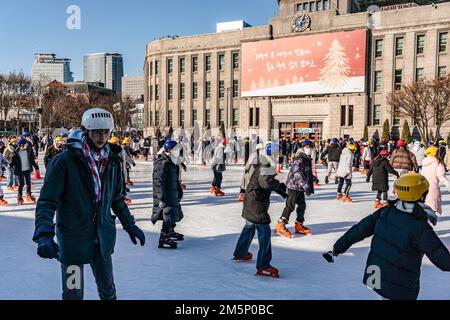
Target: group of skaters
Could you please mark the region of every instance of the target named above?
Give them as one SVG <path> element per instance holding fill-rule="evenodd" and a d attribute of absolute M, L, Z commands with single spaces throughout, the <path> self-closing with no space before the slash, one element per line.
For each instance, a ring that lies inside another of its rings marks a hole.
<path fill-rule="evenodd" d="M 283 148 L 282 143 L 256 141 L 255 151 L 248 154 L 241 186 L 242 215 L 245 225 L 238 239 L 233 256 L 235 261 L 251 261 L 254 255 L 248 250 L 257 231 L 259 248 L 256 260 L 256 274 L 260 276 L 279 277 L 279 270 L 272 265 L 270 198 L 273 191 L 285 199 L 285 207 L 276 225 L 275 232 L 284 237 L 293 237 L 288 227 L 291 213 L 297 211 L 294 232 L 301 235 L 311 235 L 312 231 L 305 224 L 306 198 L 314 194 L 318 179 L 314 168 L 319 159 L 327 166 L 327 183 L 335 171 L 338 186 L 337 198 L 351 203 L 350 191 L 353 172 L 363 166 L 363 173 L 373 180 L 373 190 L 377 192 L 376 212 L 353 227 L 338 240 L 331 251 L 322 256 L 330 263 L 354 244 L 374 235 L 367 266 L 379 265 L 382 273 L 381 286 L 373 289 L 385 299 L 416 299 L 419 291 L 420 268 L 423 255 L 427 255 L 434 264 L 444 271 L 450 271 L 450 253 L 433 230 L 441 211 L 439 182 L 448 186 L 441 151 L 442 141 L 425 148 L 423 158 L 418 160 L 416 142 L 408 147 L 404 141 L 398 140 L 392 145 L 385 141 L 356 141 L 352 139 L 332 139 L 319 146 L 307 139 L 300 139 L 294 154 L 289 155 L 289 172 L 285 183 L 277 179 Z M 130 137 L 111 137 L 114 126 L 113 115 L 104 109 L 89 109 L 83 116 L 80 129 L 73 129 L 65 136 L 55 138 L 52 145 L 45 148 L 46 175 L 36 207 L 34 240 L 37 244 L 37 253 L 41 258 L 56 259 L 61 263 L 63 299 L 83 299 L 84 291 L 83 266 L 88 263 L 92 268 L 100 298 L 106 300 L 117 299 L 111 256 L 115 248 L 117 218 L 133 244 L 145 245 L 145 234 L 136 224 L 127 199 L 127 186 L 132 185 L 129 172 L 135 161 L 137 148 Z M 153 163 L 153 208 L 151 220 L 154 224 L 162 220 L 158 248 L 176 249 L 178 242 L 184 240 L 184 236 L 174 230 L 183 218 L 182 200 L 186 187 L 182 182 L 182 172 L 186 171 L 187 153 L 183 151 L 186 141 L 167 137 L 158 141 Z M 16 142 L 12 137 L 8 145 L 14 156 L 0 159 L 5 166 L 12 169 L 13 187 L 15 177 L 19 178 L 19 190 L 29 179 L 32 170 L 38 168 L 34 151 L 30 149 L 31 142 L 24 133 Z M 226 170 L 228 139 L 217 137 L 209 149 L 212 174 L 211 192 L 218 196 L 223 196 L 222 186 L 223 174 Z M 390 173 L 396 176 L 394 189 L 398 199 L 387 203 Z M 81 270 L 80 286 L 75 288 L 69 284 L 74 268 Z M 369 279 L 365 271 L 364 281 L 368 285 Z"/>
<path fill-rule="evenodd" d="M 21 135 L 15 136 L 3 137 L 0 149 L 0 171 L 1 175 L 0 182 L 6 181 L 6 190 L 13 192 L 17 191 L 17 201 L 18 205 L 24 205 L 23 191 L 26 185 L 26 192 L 25 201 L 28 203 L 36 203 L 36 199 L 32 194 L 32 182 L 31 180 L 33 172 L 35 173 L 35 178 L 40 178 L 40 170 L 37 161 L 37 155 L 40 150 L 36 141 L 36 136 L 28 132 L 24 131 Z M 3 188 L 0 184 L 0 206 L 7 207 L 8 203 L 4 198 Z"/>
<path fill-rule="evenodd" d="M 333 138 L 327 141 L 321 146 L 320 158 L 327 167 L 325 182 L 328 183 L 332 172 L 336 172 L 337 199 L 352 203 L 349 193 L 352 183 L 352 173 L 363 166 L 362 174 L 367 175 L 367 183 L 372 178 L 372 190 L 377 192 L 375 204 L 377 211 L 354 226 L 338 240 L 331 251 L 323 255 L 328 262 L 334 262 L 334 258 L 348 250 L 352 245 L 369 237 L 373 237 L 364 277 L 364 283 L 376 292 L 384 299 L 418 299 L 420 271 L 423 256 L 427 255 L 431 262 L 443 271 L 450 271 L 450 253 L 433 229 L 442 213 L 440 183 L 448 187 L 449 183 L 445 175 L 446 168 L 443 162 L 447 148 L 445 141 L 440 140 L 425 147 L 420 141 L 413 141 L 409 146 L 401 139 L 390 141 L 384 140 L 360 141 Z M 315 153 L 317 146 L 312 142 L 304 138 L 297 140 L 295 154 L 287 157 L 283 152 L 283 139 L 278 143 L 269 143 L 266 147 L 260 146 L 256 156 L 251 158 L 252 164 L 245 167 L 244 181 L 245 193 L 242 198 L 244 202 L 242 216 L 246 220 L 234 252 L 234 261 L 251 261 L 254 255 L 249 250 L 254 234 L 258 231 L 259 250 L 256 263 L 258 275 L 279 278 L 279 270 L 270 264 L 272 258 L 270 218 L 269 211 L 271 193 L 276 192 L 286 200 L 285 208 L 276 225 L 275 232 L 284 237 L 291 238 L 292 234 L 287 227 L 292 212 L 296 209 L 295 234 L 309 235 L 313 232 L 304 225 L 306 206 L 305 198 L 314 194 L 314 187 L 317 177 L 314 172 Z M 282 162 L 288 162 L 290 170 L 285 184 L 276 179 L 276 165 Z M 387 195 L 389 188 L 389 174 L 395 175 L 394 192 L 398 199 L 388 202 Z M 377 266 L 381 271 L 380 283 L 372 283 L 373 266 Z M 278 159 L 272 156 L 274 149 L 279 149 L 281 153 Z M 421 154 L 425 155 L 418 160 L 415 154 Z M 345 181 L 344 193 L 341 192 Z"/>

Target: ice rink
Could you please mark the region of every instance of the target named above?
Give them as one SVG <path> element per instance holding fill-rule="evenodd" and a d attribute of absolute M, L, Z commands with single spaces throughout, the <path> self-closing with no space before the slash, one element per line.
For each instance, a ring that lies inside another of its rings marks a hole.
<path fill-rule="evenodd" d="M 345 254 L 337 258 L 334 264 L 327 264 L 322 256 L 344 232 L 357 222 L 374 211 L 373 206 L 375 195 L 360 173 L 354 174 L 351 196 L 355 201 L 351 204 L 339 202 L 335 199 L 337 185 L 331 184 L 318 187 L 315 195 L 307 199 L 306 223 L 312 230 L 312 236 L 299 236 L 293 239 L 282 238 L 274 234 L 272 239 L 273 253 L 272 264 L 280 270 L 280 279 L 255 277 L 255 258 L 252 262 L 238 263 L 231 260 L 235 245 L 244 223 L 241 217 L 242 204 L 237 202 L 243 166 L 230 166 L 224 174 L 223 187 L 226 197 L 217 198 L 208 193 L 213 173 L 209 167 L 190 166 L 182 181 L 188 186 L 182 203 L 185 217 L 176 229 L 185 235 L 185 242 L 180 242 L 178 250 L 164 250 L 156 248 L 161 224 L 155 226 L 149 221 L 152 205 L 152 166 L 150 162 L 139 161 L 132 173 L 132 179 L 135 183 L 129 196 L 133 201 L 131 210 L 139 226 L 146 232 L 146 245 L 142 247 L 133 245 L 119 224 L 115 253 L 113 257 L 116 288 L 119 299 L 256 299 L 275 300 L 298 299 L 380 299 L 377 295 L 363 285 L 362 278 L 370 243 L 369 239 L 356 245 Z M 6 198 L 10 205 L 0 210 L 0 299 L 61 299 L 61 275 L 58 261 L 40 259 L 36 253 L 36 244 L 31 241 L 34 229 L 34 205 L 17 206 L 16 192 L 6 191 L 5 182 L 1 182 Z M 438 270 L 425 256 L 422 269 L 420 299 L 450 299 L 450 274 Z M 443 189 L 443 200 L 444 214 L 435 230 L 445 244 L 450 247 L 450 192 Z M 90 268 L 86 266 L 85 299 L 98 299 L 94 280 Z M 284 207 L 283 198 L 273 194 L 271 208 L 272 230 Z M 43 180 L 34 181 L 33 194 L 38 197 Z M 256 255 L 258 249 L 256 236 L 250 251 Z M 323 182 L 324 169 L 319 165 L 319 179 Z M 293 212 L 289 227 L 293 228 L 295 217 Z M 284 183 L 286 171 L 278 177 Z"/>

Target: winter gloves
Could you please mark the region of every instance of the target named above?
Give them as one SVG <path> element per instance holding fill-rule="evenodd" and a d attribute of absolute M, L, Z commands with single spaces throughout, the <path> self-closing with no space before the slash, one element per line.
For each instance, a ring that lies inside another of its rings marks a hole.
<path fill-rule="evenodd" d="M 38 240 L 38 247 L 37 251 L 38 255 L 42 258 L 49 259 L 58 259 L 59 257 L 59 246 L 54 242 L 53 238 L 46 237 Z"/>
<path fill-rule="evenodd" d="M 332 251 L 330 251 L 322 255 L 328 263 L 333 263 L 334 261 L 334 257 L 337 257 L 338 255 L 334 250 Z"/>
<path fill-rule="evenodd" d="M 128 233 L 133 244 L 137 245 L 137 241 L 136 238 L 139 239 L 141 246 L 144 246 L 145 242 L 145 236 L 141 229 L 134 224 L 133 224 L 129 226 L 124 230 Z"/>

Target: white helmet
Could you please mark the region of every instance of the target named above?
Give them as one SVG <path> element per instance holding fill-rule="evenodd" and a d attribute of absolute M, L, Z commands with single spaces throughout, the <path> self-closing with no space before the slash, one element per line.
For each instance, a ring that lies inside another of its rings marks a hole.
<path fill-rule="evenodd" d="M 90 109 L 86 111 L 83 115 L 82 120 L 82 126 L 88 130 L 100 130 L 105 129 L 114 130 L 114 122 L 112 114 L 106 110 L 97 108 L 94 109 Z"/>

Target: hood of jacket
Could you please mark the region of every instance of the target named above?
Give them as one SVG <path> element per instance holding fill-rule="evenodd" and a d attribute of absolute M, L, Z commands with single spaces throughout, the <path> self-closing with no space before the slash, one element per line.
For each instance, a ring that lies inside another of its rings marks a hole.
<path fill-rule="evenodd" d="M 398 210 L 409 213 L 417 219 L 422 220 L 428 220 L 432 225 L 436 226 L 439 218 L 438 214 L 431 208 L 425 204 L 420 202 L 414 203 L 406 202 L 402 201 L 398 201 L 395 206 Z"/>

